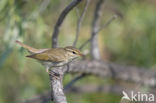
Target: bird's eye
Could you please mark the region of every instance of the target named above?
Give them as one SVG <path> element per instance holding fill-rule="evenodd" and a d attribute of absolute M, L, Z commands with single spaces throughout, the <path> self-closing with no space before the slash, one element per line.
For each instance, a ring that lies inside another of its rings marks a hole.
<path fill-rule="evenodd" d="M 77 53 L 73 51 L 72 53 L 75 54 Z"/>

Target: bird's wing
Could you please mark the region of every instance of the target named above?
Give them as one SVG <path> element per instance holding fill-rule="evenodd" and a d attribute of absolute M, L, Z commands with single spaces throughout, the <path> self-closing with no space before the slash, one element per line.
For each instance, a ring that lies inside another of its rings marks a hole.
<path fill-rule="evenodd" d="M 63 54 L 59 53 L 59 52 L 63 50 L 60 49 L 59 51 L 58 48 L 56 53 L 56 49 L 50 49 L 48 50 L 47 50 L 41 53 L 37 53 L 30 55 L 26 56 L 28 57 L 43 61 L 47 61 L 58 62 L 64 61 L 65 57 L 61 55 Z"/>

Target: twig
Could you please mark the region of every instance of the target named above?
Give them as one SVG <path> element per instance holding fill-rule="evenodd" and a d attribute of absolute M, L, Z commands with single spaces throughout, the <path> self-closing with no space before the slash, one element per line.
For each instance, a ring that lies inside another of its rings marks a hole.
<path fill-rule="evenodd" d="M 82 0 L 73 0 L 62 12 L 59 17 L 55 25 L 53 34 L 52 35 L 52 47 L 54 47 L 54 48 L 58 46 L 58 41 L 57 43 L 58 40 L 59 30 L 64 20 L 67 15 L 75 6 L 79 4 Z"/>
<path fill-rule="evenodd" d="M 79 19 L 80 17 L 80 11 L 78 7 L 75 7 L 77 16 L 78 16 Z"/>
<path fill-rule="evenodd" d="M 117 15 L 116 14 L 114 15 L 103 25 L 95 32 L 98 33 L 102 30 L 103 30 L 103 28 L 107 27 L 111 22 L 117 18 Z"/>
<path fill-rule="evenodd" d="M 90 38 L 84 42 L 79 48 L 81 51 L 91 40 L 91 38 Z"/>
<path fill-rule="evenodd" d="M 96 35 L 102 30 L 110 24 L 113 23 L 111 22 L 117 18 L 117 15 L 113 15 L 104 25 L 97 30 Z M 84 42 L 79 48 L 80 50 L 84 48 L 91 40 L 91 38 L 90 38 Z M 95 36 L 95 35 L 94 34 L 94 36 Z"/>
<path fill-rule="evenodd" d="M 75 39 L 73 43 L 74 48 L 75 47 L 78 40 L 79 35 L 80 31 L 81 24 L 86 13 L 90 0 L 86 0 L 85 6 L 83 10 L 81 16 L 80 14 L 80 18 L 78 15 L 77 27 L 76 30 L 76 35 Z M 79 14 L 79 11 L 77 9 L 77 14 Z"/>
<path fill-rule="evenodd" d="M 83 78 L 87 75 L 86 74 L 82 74 L 76 77 L 67 84 L 64 88 L 66 90 L 70 89 L 74 83 Z"/>

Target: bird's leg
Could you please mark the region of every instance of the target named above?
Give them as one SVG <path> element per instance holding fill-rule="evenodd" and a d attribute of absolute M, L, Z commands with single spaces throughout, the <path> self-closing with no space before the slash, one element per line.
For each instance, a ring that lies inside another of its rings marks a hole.
<path fill-rule="evenodd" d="M 51 75 L 55 78 L 59 80 L 60 78 L 60 74 L 57 73 L 53 71 L 51 71 L 50 74 Z"/>

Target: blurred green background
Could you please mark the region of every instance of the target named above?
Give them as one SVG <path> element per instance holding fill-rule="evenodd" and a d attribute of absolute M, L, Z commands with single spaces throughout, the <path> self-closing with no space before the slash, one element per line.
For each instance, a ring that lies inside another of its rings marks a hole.
<path fill-rule="evenodd" d="M 36 95 L 41 93 L 46 90 L 50 90 L 49 82 L 49 78 L 43 67 L 38 63 L 34 60 L 29 59 L 24 57 L 29 53 L 22 48 L 15 44 L 15 40 L 20 40 L 27 44 L 37 48 L 51 48 L 51 38 L 54 26 L 61 12 L 72 0 L 4 0 L 0 0 L 0 103 L 15 103 L 29 99 Z M 156 27 L 156 1 L 154 0 L 106 0 L 101 21 L 101 25 L 108 21 L 116 11 L 120 12 L 123 15 L 111 23 L 108 27 L 104 28 L 99 34 L 99 43 L 101 55 L 103 60 L 108 61 L 114 62 L 122 64 L 132 65 L 136 65 L 142 67 L 151 68 L 155 67 L 156 61 Z M 68 93 L 67 96 L 69 103 L 116 103 L 120 101 L 121 96 L 113 93 L 106 93 L 98 92 L 96 93 L 86 93 L 80 94 Z M 61 48 L 68 45 L 72 45 L 75 36 L 76 28 L 76 24 L 78 17 L 74 8 L 68 15 L 64 22 L 60 30 L 59 43 Z M 80 33 L 80 37 L 78 41 L 77 48 L 83 42 L 89 38 L 91 31 L 91 27 L 96 0 L 91 0 L 90 4 L 85 17 L 82 24 Z M 74 84 L 80 86 L 84 84 L 97 84 L 101 85 L 103 84 L 107 84 L 111 81 L 109 80 L 92 76 L 88 76 Z M 73 77 L 73 75 L 67 75 L 64 82 L 65 84 L 69 82 Z M 84 0 L 78 6 L 78 10 L 82 11 L 85 3 Z M 89 50 L 89 44 L 82 51 Z"/>

